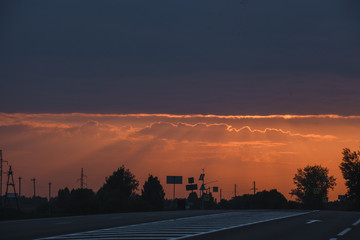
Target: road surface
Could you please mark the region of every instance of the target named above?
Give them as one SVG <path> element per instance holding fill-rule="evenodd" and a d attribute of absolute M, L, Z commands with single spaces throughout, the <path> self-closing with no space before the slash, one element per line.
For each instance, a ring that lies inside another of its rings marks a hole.
<path fill-rule="evenodd" d="M 180 218 L 194 216 L 224 212 L 225 211 L 207 211 L 196 210 L 192 211 L 172 211 L 150 212 L 125 213 L 79 216 L 70 217 L 48 218 L 22 220 L 6 221 L 0 221 L 0 240 L 9 239 L 31 239 L 48 236 L 86 231 L 134 224 L 157 221 L 168 219 Z"/>
<path fill-rule="evenodd" d="M 356 240 L 360 239 L 360 212 L 316 211 L 299 211 L 251 210 L 243 210 L 241 211 L 188 211 L 166 212 L 129 213 L 73 217 L 0 222 L 0 233 L 1 239 L 117 239 L 139 240 L 171 239 L 209 239 L 213 240 L 240 239 L 297 239 Z"/>

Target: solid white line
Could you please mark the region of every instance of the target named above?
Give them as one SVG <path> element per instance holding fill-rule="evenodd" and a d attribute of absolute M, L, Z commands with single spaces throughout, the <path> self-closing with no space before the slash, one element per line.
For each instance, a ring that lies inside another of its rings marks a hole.
<path fill-rule="evenodd" d="M 227 227 L 210 231 L 206 232 L 204 232 L 192 235 L 188 235 L 181 237 L 177 238 L 173 238 L 170 240 L 176 240 L 183 239 L 191 237 L 195 237 L 198 236 L 212 233 L 221 231 L 228 230 L 240 227 L 252 225 L 260 223 L 270 222 L 271 221 L 283 219 L 293 217 L 307 214 L 319 211 L 317 210 L 312 211 L 303 213 L 294 214 L 286 216 L 269 219 L 259 221 L 243 224 L 242 224 L 235 226 Z"/>
<path fill-rule="evenodd" d="M 354 223 L 353 222 L 352 226 L 356 226 L 360 223 L 360 219 L 358 220 Z"/>
<path fill-rule="evenodd" d="M 343 236 L 344 235 L 351 230 L 353 230 L 351 228 L 347 228 L 345 229 L 341 232 L 338 234 L 336 235 L 340 236 Z"/>
<path fill-rule="evenodd" d="M 337 238 L 331 238 L 328 240 L 337 240 Z"/>
<path fill-rule="evenodd" d="M 89 236 L 87 237 L 96 236 L 94 237 L 99 236 L 101 235 L 102 237 L 111 236 L 135 236 L 139 235 L 154 236 L 162 236 L 167 235 L 182 236 L 185 234 L 183 233 L 173 233 L 169 232 L 165 233 L 151 233 L 144 232 L 140 233 L 122 233 L 106 234 L 100 233 L 86 234 L 82 234 L 70 236 L 69 237 Z"/>
<path fill-rule="evenodd" d="M 123 239 L 140 239 L 145 240 L 143 239 L 149 240 L 153 240 L 166 239 L 170 239 L 167 237 L 121 237 L 107 238 L 109 237 L 104 238 L 98 237 L 100 238 L 90 238 L 88 239 L 97 240 L 104 240 L 104 239 L 108 240 Z M 60 238 L 56 238 L 54 239 L 58 239 Z M 82 239 L 81 237 L 80 239 Z"/>

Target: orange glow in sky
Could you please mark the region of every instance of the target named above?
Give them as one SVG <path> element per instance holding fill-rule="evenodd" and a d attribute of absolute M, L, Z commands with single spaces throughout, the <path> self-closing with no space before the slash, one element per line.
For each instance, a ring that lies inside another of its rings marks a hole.
<path fill-rule="evenodd" d="M 296 200 L 288 194 L 294 186 L 292 180 L 297 168 L 318 164 L 329 168 L 330 174 L 336 176 L 337 184 L 334 191 L 330 192 L 330 200 L 336 200 L 338 194 L 344 194 L 346 190 L 339 166 L 342 157 L 341 152 L 346 146 L 352 150 L 358 150 L 360 145 L 360 116 L 316 115 L 231 116 L 203 115 L 137 114 L 24 114 L 20 113 L 14 114 L 0 113 L 0 147 L 3 151 L 3 158 L 13 166 L 15 178 L 22 176 L 22 193 L 28 196 L 32 194 L 31 178 L 37 178 L 37 193 L 42 196 L 47 196 L 49 180 L 53 185 L 53 197 L 58 189 L 67 186 L 71 189 L 79 187 L 77 180 L 80 176 L 80 169 L 83 168 L 87 177 L 87 187 L 97 191 L 106 177 L 123 164 L 132 171 L 140 182 L 139 190 L 150 173 L 159 177 L 165 189 L 167 198 L 172 198 L 172 187 L 165 184 L 167 175 L 178 175 L 184 177 L 184 184 L 189 176 L 197 178 L 205 167 L 206 181 L 219 181 L 211 186 L 217 186 L 223 190 L 223 197 L 228 199 L 234 195 L 234 184 L 237 184 L 237 195 L 251 193 L 252 182 L 255 181 L 259 190 L 277 189 L 289 199 Z M 186 197 L 185 185 L 176 187 L 176 197 Z"/>

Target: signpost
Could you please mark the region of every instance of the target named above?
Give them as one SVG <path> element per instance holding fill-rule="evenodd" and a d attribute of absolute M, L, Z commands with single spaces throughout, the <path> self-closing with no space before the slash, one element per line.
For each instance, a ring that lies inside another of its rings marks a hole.
<path fill-rule="evenodd" d="M 190 177 L 189 179 L 188 177 L 188 182 L 189 184 L 193 184 L 194 182 L 194 177 Z"/>
<path fill-rule="evenodd" d="M 197 190 L 198 188 L 197 184 L 189 184 L 191 185 L 186 185 L 186 190 L 189 191 Z"/>
<path fill-rule="evenodd" d="M 167 184 L 172 184 L 174 185 L 173 196 L 174 201 L 175 199 L 175 185 L 178 184 L 182 184 L 182 176 L 167 176 Z"/>

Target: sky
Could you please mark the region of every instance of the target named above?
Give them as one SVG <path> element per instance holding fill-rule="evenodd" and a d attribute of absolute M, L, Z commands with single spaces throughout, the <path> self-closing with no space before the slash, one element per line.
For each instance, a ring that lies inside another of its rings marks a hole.
<path fill-rule="evenodd" d="M 288 194 L 294 186 L 292 179 L 298 168 L 316 164 L 329 168 L 329 174 L 337 178 L 337 185 L 334 192 L 330 193 L 330 200 L 337 199 L 337 194 L 345 194 L 345 185 L 339 167 L 342 157 L 341 152 L 345 146 L 355 151 L 360 145 L 360 116 L 318 115 L 277 115 L 259 116 L 143 114 L 86 114 L 82 113 L 58 114 L 47 114 L 1 113 L 0 118 L 0 137 L 4 158 L 12 164 L 15 174 L 23 178 L 22 193 L 28 195 L 32 194 L 31 178 L 36 177 L 38 193 L 43 196 L 47 195 L 49 181 L 53 183 L 53 189 L 63 188 L 67 186 L 71 189 L 78 188 L 81 168 L 87 176 L 86 182 L 88 187 L 97 190 L 102 186 L 106 177 L 123 164 L 136 176 L 140 183 L 140 189 L 149 175 L 158 176 L 166 191 L 166 198 L 172 198 L 173 185 L 166 185 L 166 176 L 183 176 L 184 184 L 177 187 L 177 197 L 186 197 L 185 186 L 188 177 L 193 177 L 197 180 L 204 167 L 206 182 L 219 181 L 210 185 L 223 189 L 223 197 L 228 199 L 234 196 L 234 184 L 237 184 L 237 194 L 251 193 L 252 182 L 256 181 L 257 189 L 262 190 L 278 189 L 289 199 L 296 200 Z"/>
<path fill-rule="evenodd" d="M 279 188 L 287 198 L 295 170 L 308 164 L 324 164 L 338 179 L 338 186 L 332 197 L 344 193 L 343 180 L 338 169 L 342 148 L 351 147 L 353 151 L 359 148 L 360 70 L 360 3 L 356 0 L 293 0 L 163 1 L 100 1 L 88 0 L 68 1 L 15 1 L 5 0 L 0 2 L 0 142 L 4 157 L 28 178 L 37 177 L 43 185 L 39 189 L 45 195 L 47 182 L 51 180 L 56 187 L 75 186 L 81 166 L 87 171 L 89 186 L 96 189 L 103 183 L 103 179 L 123 163 L 143 181 L 151 171 L 162 178 L 181 169 L 179 175 L 196 177 L 203 168 L 221 184 L 229 197 L 236 182 L 240 192 L 246 193 L 254 179 L 261 189 Z"/>

